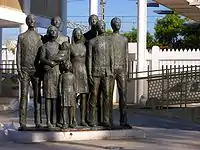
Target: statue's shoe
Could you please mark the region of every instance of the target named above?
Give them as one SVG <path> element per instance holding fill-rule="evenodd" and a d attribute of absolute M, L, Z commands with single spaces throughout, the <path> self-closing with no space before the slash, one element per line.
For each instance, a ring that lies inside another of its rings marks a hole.
<path fill-rule="evenodd" d="M 125 129 L 132 129 L 132 126 L 127 123 L 122 123 L 119 125 Z"/>
<path fill-rule="evenodd" d="M 53 125 L 49 123 L 47 126 L 47 128 L 51 129 L 52 127 L 53 129 Z"/>
<path fill-rule="evenodd" d="M 37 128 L 41 128 L 44 127 L 40 124 L 36 124 L 35 128 L 36 127 Z"/>
<path fill-rule="evenodd" d="M 63 124 L 62 127 L 62 129 L 67 129 L 68 128 L 67 124 Z"/>
<path fill-rule="evenodd" d="M 88 127 L 88 125 L 85 121 L 81 121 L 80 125 L 83 126 Z"/>
<path fill-rule="evenodd" d="M 22 131 L 27 129 L 27 126 L 22 124 L 23 125 L 19 125 L 21 126 L 17 129 L 20 130 Z"/>

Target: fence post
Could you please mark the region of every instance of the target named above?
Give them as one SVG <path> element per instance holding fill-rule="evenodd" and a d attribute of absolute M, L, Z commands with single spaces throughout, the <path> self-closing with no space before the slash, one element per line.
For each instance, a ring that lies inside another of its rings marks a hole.
<path fill-rule="evenodd" d="M 152 63 L 152 70 L 156 70 L 160 69 L 159 66 L 159 58 L 158 60 L 159 56 L 158 54 L 160 50 L 161 49 L 157 46 L 153 46 L 152 49 L 152 59 L 151 57 Z"/>

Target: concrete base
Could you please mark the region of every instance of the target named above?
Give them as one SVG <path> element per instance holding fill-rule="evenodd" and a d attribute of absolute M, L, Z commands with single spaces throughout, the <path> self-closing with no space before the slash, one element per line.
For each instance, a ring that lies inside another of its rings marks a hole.
<path fill-rule="evenodd" d="M 13 141 L 21 143 L 30 143 L 47 142 L 58 142 L 82 140 L 89 140 L 108 139 L 126 139 L 136 137 L 138 134 L 143 135 L 144 135 L 144 131 L 143 130 L 135 129 L 127 129 L 125 130 L 111 130 L 91 131 L 67 131 L 63 132 L 61 131 L 56 132 L 52 132 L 32 131 L 24 131 L 12 130 L 8 130 L 8 138 Z"/>

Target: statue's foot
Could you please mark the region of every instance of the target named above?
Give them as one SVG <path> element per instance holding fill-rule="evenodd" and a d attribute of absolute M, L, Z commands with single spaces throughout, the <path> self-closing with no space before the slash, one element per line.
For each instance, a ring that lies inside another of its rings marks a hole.
<path fill-rule="evenodd" d="M 132 125 L 131 127 L 128 123 L 122 123 L 119 125 L 125 129 L 132 129 Z"/>
<path fill-rule="evenodd" d="M 42 125 L 40 124 L 36 124 L 35 127 L 38 128 L 42 128 Z"/>
<path fill-rule="evenodd" d="M 76 126 L 79 124 L 77 122 L 75 118 L 72 123 L 73 124 Z"/>
<path fill-rule="evenodd" d="M 111 124 L 109 122 L 105 122 L 101 125 L 104 127 L 111 127 Z"/>
<path fill-rule="evenodd" d="M 47 128 L 51 129 L 52 127 L 53 129 L 53 125 L 50 123 L 48 123 L 47 126 Z"/>
<path fill-rule="evenodd" d="M 61 123 L 56 123 L 56 127 L 60 127 L 58 128 L 62 127 L 62 124 Z"/>
<path fill-rule="evenodd" d="M 63 124 L 62 127 L 62 129 L 67 129 L 68 128 L 67 124 Z"/>
<path fill-rule="evenodd" d="M 23 130 L 27 129 L 27 126 L 23 124 L 22 123 L 18 129 L 19 130 Z"/>
<path fill-rule="evenodd" d="M 92 123 L 87 124 L 91 127 L 96 127 L 97 125 L 98 124 Z"/>
<path fill-rule="evenodd" d="M 72 123 L 73 124 L 69 124 L 69 128 L 75 128 L 76 126 L 76 124 Z"/>
<path fill-rule="evenodd" d="M 81 124 L 79 125 L 83 126 L 88 127 L 88 125 L 85 121 L 81 121 Z"/>

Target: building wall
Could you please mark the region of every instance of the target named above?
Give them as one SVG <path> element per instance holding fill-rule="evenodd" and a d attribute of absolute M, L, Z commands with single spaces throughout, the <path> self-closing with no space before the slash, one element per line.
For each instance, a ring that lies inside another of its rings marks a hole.
<path fill-rule="evenodd" d="M 31 12 L 36 15 L 40 16 L 49 17 L 60 16 L 61 12 L 60 14 L 60 0 L 32 0 L 31 3 Z"/>
<path fill-rule="evenodd" d="M 22 3 L 23 5 L 23 0 L 0 0 L 0 6 L 13 9 L 21 11 L 23 10 L 23 7 Z"/>

